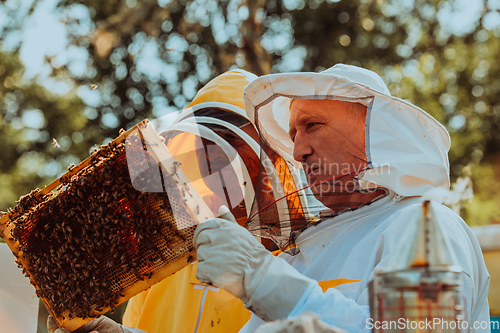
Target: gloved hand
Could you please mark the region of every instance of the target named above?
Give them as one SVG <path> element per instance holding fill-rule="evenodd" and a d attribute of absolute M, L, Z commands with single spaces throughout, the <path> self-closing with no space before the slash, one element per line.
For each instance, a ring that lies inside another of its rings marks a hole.
<path fill-rule="evenodd" d="M 282 259 L 275 257 L 268 251 L 244 228 L 238 225 L 227 208 L 223 205 L 218 214 L 229 219 L 214 218 L 201 223 L 196 229 L 193 240 L 197 253 L 198 262 L 196 275 L 199 280 L 224 289 L 242 300 L 247 308 L 266 321 L 286 318 L 299 301 L 310 284 L 316 282 L 302 275 Z"/>
<path fill-rule="evenodd" d="M 128 333 L 143 332 L 137 329 L 130 329 L 126 328 L 109 318 L 104 316 L 101 316 L 89 322 L 73 332 L 74 333 Z M 68 333 L 68 331 L 63 328 L 58 328 L 56 323 L 52 316 L 48 316 L 47 325 L 48 333 Z"/>
<path fill-rule="evenodd" d="M 306 312 L 296 317 L 279 320 L 267 323 L 258 327 L 254 333 L 309 333 L 313 332 L 316 333 L 346 333 L 346 331 L 337 327 L 328 325 L 320 320 L 318 316 L 310 312 Z"/>

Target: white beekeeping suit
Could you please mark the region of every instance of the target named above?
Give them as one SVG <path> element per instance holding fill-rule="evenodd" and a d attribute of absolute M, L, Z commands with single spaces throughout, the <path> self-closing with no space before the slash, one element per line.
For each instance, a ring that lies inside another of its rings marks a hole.
<path fill-rule="evenodd" d="M 446 129 L 427 113 L 411 104 L 391 96 L 386 86 L 378 75 L 365 69 L 339 64 L 321 73 L 291 73 L 267 75 L 254 80 L 245 90 L 245 106 L 250 119 L 255 123 L 266 143 L 297 168 L 303 167 L 293 157 L 293 143 L 289 136 L 290 103 L 291 99 L 327 99 L 361 103 L 367 107 L 365 127 L 365 144 L 368 167 L 355 178 L 359 191 L 377 188 L 386 190 L 386 195 L 367 205 L 339 213 L 305 229 L 295 239 L 299 252 L 293 256 L 285 253 L 280 256 L 301 274 L 309 279 L 307 288 L 298 301 L 293 300 L 293 309 L 280 312 L 280 304 L 286 304 L 287 296 L 279 286 L 287 281 L 287 269 L 281 267 L 281 273 L 271 266 L 253 292 L 249 302 L 259 316 L 268 320 L 283 316 L 294 317 L 308 311 L 316 314 L 325 322 L 351 332 L 366 331 L 369 314 L 367 285 L 373 278 L 375 270 L 381 267 L 398 251 L 397 243 L 408 222 L 422 210 L 422 196 L 435 189 L 449 189 L 449 164 L 447 155 L 450 145 L 450 139 Z M 474 322 L 489 321 L 487 297 L 489 278 L 478 243 L 468 226 L 456 213 L 442 205 L 432 203 L 444 229 L 444 237 L 448 238 L 457 260 L 463 271 L 463 295 L 466 301 L 468 318 L 472 331 L 490 331 L 472 328 Z M 254 314 L 242 331 L 251 332 L 264 322 Z"/>

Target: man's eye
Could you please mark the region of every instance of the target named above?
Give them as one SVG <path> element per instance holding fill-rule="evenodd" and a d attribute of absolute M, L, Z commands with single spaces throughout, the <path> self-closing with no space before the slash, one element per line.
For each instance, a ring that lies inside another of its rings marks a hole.
<path fill-rule="evenodd" d="M 313 127 L 318 124 L 320 124 L 316 122 L 312 122 L 307 124 L 307 128 L 309 129 Z"/>

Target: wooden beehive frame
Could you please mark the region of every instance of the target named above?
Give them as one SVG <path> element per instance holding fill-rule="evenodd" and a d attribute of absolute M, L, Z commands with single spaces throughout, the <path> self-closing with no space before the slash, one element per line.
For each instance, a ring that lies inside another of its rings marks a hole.
<path fill-rule="evenodd" d="M 147 119 L 121 134 L 111 142 L 116 143 L 123 142 L 130 135 L 138 130 L 156 163 L 161 164 L 164 170 L 172 170 L 174 161 L 172 156 L 169 151 Z M 153 273 L 150 278 L 139 281 L 122 292 L 123 296 L 117 299 L 117 304 L 121 304 L 135 295 L 149 288 L 156 283 L 178 271 L 196 259 L 196 254 L 193 249 L 191 252 L 185 254 L 167 266 Z M 209 218 L 213 217 L 213 214 L 179 167 L 175 175 L 178 184 L 188 190 L 190 194 L 185 200 L 188 208 L 199 223 L 204 221 Z M 8 238 L 15 226 L 14 223 L 10 223 L 10 214 L 7 214 L 0 219 L 0 234 L 4 239 L 11 250 L 15 255 L 20 263 L 29 270 L 28 262 L 24 259 L 21 251 L 19 251 L 19 243 Z M 57 317 L 51 309 L 49 304 L 43 297 L 42 299 L 49 312 L 56 320 L 59 326 L 72 332 L 94 318 L 74 318 L 70 319 L 61 317 Z M 49 194 L 63 184 L 61 178 L 69 179 L 83 169 L 88 166 L 94 154 L 89 157 L 73 168 L 64 175 L 47 186 L 39 193 L 43 195 Z M 110 310 L 109 306 L 99 313 L 104 313 Z"/>

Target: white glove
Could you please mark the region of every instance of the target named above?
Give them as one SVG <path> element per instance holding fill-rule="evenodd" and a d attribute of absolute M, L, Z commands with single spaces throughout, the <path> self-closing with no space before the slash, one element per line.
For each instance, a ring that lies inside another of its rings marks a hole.
<path fill-rule="evenodd" d="M 318 316 L 310 312 L 306 312 L 294 318 L 279 320 L 267 323 L 257 328 L 254 333 L 328 333 L 345 333 L 347 332 L 335 326 L 331 326 L 321 321 Z"/>
<path fill-rule="evenodd" d="M 233 221 L 218 218 L 210 219 L 200 224 L 196 229 L 193 240 L 197 253 L 198 262 L 196 275 L 199 280 L 224 289 L 242 300 L 247 308 L 266 321 L 286 318 L 299 301 L 310 284 L 316 282 L 302 275 L 282 259 L 275 257 L 260 244 L 247 230 L 236 223 L 232 217 Z M 224 207 L 226 212 L 230 214 L 228 209 Z"/>
<path fill-rule="evenodd" d="M 105 316 L 101 316 L 89 322 L 73 332 L 74 333 L 136 333 L 145 332 L 138 329 L 127 328 L 117 323 L 111 319 Z M 52 316 L 49 316 L 47 322 L 47 327 L 48 333 L 68 333 L 68 331 L 63 328 L 58 328 L 56 323 Z"/>

